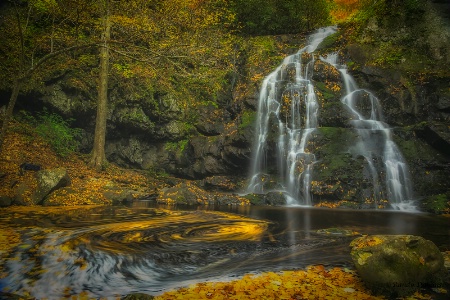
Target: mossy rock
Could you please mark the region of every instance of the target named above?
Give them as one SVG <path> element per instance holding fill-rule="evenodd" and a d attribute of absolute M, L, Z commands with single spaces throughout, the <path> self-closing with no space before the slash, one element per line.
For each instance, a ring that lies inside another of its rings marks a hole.
<path fill-rule="evenodd" d="M 285 196 L 283 192 L 272 191 L 265 194 L 248 194 L 244 196 L 244 198 L 249 200 L 250 204 L 255 205 L 286 205 L 286 200 Z"/>
<path fill-rule="evenodd" d="M 405 296 L 413 293 L 418 290 L 423 286 L 441 286 L 443 282 L 446 272 L 444 265 L 444 259 L 438 248 L 434 243 L 419 236 L 405 235 L 375 235 L 359 237 L 351 242 L 350 247 L 352 247 L 351 256 L 359 275 L 367 286 L 376 294 L 380 294 L 392 298 Z"/>
<path fill-rule="evenodd" d="M 253 194 L 248 194 L 243 197 L 247 199 L 248 199 L 251 204 L 254 205 L 264 205 L 265 203 L 264 194 L 259 194 L 251 193 Z"/>
<path fill-rule="evenodd" d="M 333 34 L 332 34 L 327 37 L 317 46 L 316 51 L 323 52 L 327 51 L 330 52 L 330 51 L 335 49 L 338 43 L 338 42 L 341 38 L 342 33 L 341 32 L 337 32 Z"/>
<path fill-rule="evenodd" d="M 343 200 L 352 201 L 362 201 L 361 191 L 365 188 L 365 183 L 364 172 L 365 162 L 362 157 L 352 155 L 348 150 L 357 142 L 357 136 L 352 128 L 322 127 L 319 128 L 314 151 L 318 161 L 314 168 L 312 187 L 311 189 L 315 199 L 322 201 L 330 201 L 335 202 Z"/>
<path fill-rule="evenodd" d="M 450 195 L 448 194 L 437 194 L 439 195 L 434 195 L 426 198 L 422 203 L 421 206 L 422 206 L 422 210 L 433 213 L 438 214 L 446 213 L 450 213 Z"/>

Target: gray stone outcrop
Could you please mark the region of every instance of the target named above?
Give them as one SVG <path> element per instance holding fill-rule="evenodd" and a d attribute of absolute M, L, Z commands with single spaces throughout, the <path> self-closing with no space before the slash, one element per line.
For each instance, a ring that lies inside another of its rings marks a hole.
<path fill-rule="evenodd" d="M 64 187 L 69 186 L 71 181 L 66 169 L 64 168 L 57 168 L 53 169 L 49 169 L 43 170 L 36 172 L 37 187 L 32 196 L 32 200 L 33 204 L 41 204 L 47 195 L 48 195 L 52 192 L 60 188 Z"/>

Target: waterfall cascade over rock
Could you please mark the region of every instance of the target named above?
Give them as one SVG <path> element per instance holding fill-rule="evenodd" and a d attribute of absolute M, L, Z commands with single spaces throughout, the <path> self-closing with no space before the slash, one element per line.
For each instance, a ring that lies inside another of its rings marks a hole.
<path fill-rule="evenodd" d="M 415 210 L 412 199 L 413 197 L 411 178 L 407 164 L 404 159 L 402 154 L 393 140 L 391 130 L 386 123 L 384 123 L 379 99 L 368 90 L 358 88 L 357 84 L 344 66 L 338 66 L 337 61 L 338 55 L 335 53 L 327 56 L 324 60 L 337 68 L 341 74 L 345 85 L 346 95 L 342 98 L 342 102 L 352 115 L 350 122 L 357 132 L 359 139 L 353 148 L 349 149 L 351 154 L 363 156 L 367 164 L 367 170 L 373 186 L 373 197 L 376 204 L 384 199 L 388 200 L 392 208 L 403 210 Z M 383 179 L 385 182 L 385 189 L 379 184 Z"/>
<path fill-rule="evenodd" d="M 256 139 L 253 157 L 250 182 L 248 188 L 249 193 L 261 193 L 265 192 L 266 169 L 270 166 L 265 159 L 266 155 L 268 139 L 273 130 L 272 126 L 276 126 L 278 138 L 276 143 L 277 155 L 277 162 L 276 167 L 278 172 L 280 187 L 287 195 L 287 203 L 292 204 L 312 205 L 310 193 L 311 172 L 316 159 L 309 146 L 312 134 L 318 125 L 318 104 L 313 85 L 311 81 L 314 59 L 312 53 L 324 38 L 337 31 L 334 26 L 320 29 L 310 36 L 308 45 L 293 55 L 286 57 L 280 66 L 265 78 L 260 89 L 256 134 Z"/>
<path fill-rule="evenodd" d="M 320 29 L 309 37 L 308 45 L 292 55 L 285 58 L 281 64 L 264 79 L 260 91 L 256 125 L 256 138 L 254 144 L 250 180 L 247 189 L 248 193 L 264 194 L 270 191 L 283 192 L 288 205 L 314 205 L 311 190 L 314 166 L 318 161 L 314 152 L 314 141 L 319 125 L 319 104 L 312 79 L 315 60 L 314 52 L 319 44 L 328 36 L 336 32 L 335 26 Z M 412 186 L 408 168 L 398 148 L 392 138 L 391 130 L 383 121 L 380 104 L 377 98 L 369 91 L 358 88 L 355 82 L 344 67 L 337 65 L 338 54 L 334 53 L 320 59 L 340 71 L 345 87 L 345 96 L 340 100 L 350 115 L 349 123 L 358 137 L 348 152 L 354 157 L 363 157 L 365 161 L 364 176 L 372 186 L 370 197 L 377 208 L 379 203 L 388 201 L 392 208 L 398 209 L 413 210 L 412 201 Z"/>

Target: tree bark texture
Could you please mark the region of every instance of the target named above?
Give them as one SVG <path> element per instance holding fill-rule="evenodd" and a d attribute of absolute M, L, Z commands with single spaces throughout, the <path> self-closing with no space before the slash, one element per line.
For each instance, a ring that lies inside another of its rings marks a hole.
<path fill-rule="evenodd" d="M 11 96 L 9 101 L 8 106 L 3 117 L 3 121 L 2 128 L 0 134 L 0 153 L 2 153 L 4 141 L 7 132 L 9 127 L 9 123 L 12 117 L 15 104 L 20 90 L 20 82 L 17 78 L 14 82 L 14 84 Z"/>
<path fill-rule="evenodd" d="M 105 12 L 103 22 L 104 27 L 103 40 L 103 44 L 100 50 L 100 60 L 99 81 L 97 105 L 96 123 L 94 137 L 94 142 L 90 164 L 98 170 L 101 170 L 106 162 L 105 150 L 106 128 L 107 117 L 108 79 L 109 55 L 109 45 L 111 26 L 109 14 L 109 9 L 108 0 L 105 0 Z"/>

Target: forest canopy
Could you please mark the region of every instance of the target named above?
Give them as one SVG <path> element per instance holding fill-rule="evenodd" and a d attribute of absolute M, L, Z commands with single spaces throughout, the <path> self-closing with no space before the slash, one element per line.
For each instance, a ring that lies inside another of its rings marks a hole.
<path fill-rule="evenodd" d="M 111 46 L 113 59 L 111 71 L 114 78 L 121 82 L 123 77 L 128 82 L 140 77 L 147 86 L 160 86 L 171 90 L 179 80 L 167 82 L 155 82 L 162 69 L 176 77 L 189 77 L 188 83 L 198 87 L 205 87 L 212 95 L 219 89 L 215 80 L 230 74 L 231 57 L 239 35 L 254 35 L 300 33 L 336 22 L 337 10 L 344 16 L 343 11 L 352 12 L 361 0 L 286 0 L 282 1 L 240 0 L 227 1 L 223 0 L 204 1 L 200 0 L 156 0 L 150 1 L 130 0 L 128 1 L 110 1 L 112 27 Z M 15 77 L 36 64 L 41 58 L 50 53 L 75 46 L 100 43 L 102 33 L 101 22 L 102 15 L 101 6 L 106 1 L 57 0 L 11 0 L 1 6 L 0 29 L 2 33 L 2 41 L 0 51 L 3 57 L 0 68 L 2 78 L 0 85 L 0 90 L 9 90 Z M 75 88 L 83 88 L 87 93 L 93 89 L 91 76 L 92 69 L 98 66 L 97 50 L 90 48 L 77 50 L 47 61 L 51 66 L 35 71 L 31 81 L 21 88 L 27 90 L 41 87 L 42 82 L 62 75 L 68 69 L 73 70 L 72 82 Z M 133 93 L 144 94 L 153 91 L 133 91 Z"/>
<path fill-rule="evenodd" d="M 94 107 L 99 98 L 100 74 L 108 75 L 107 88 L 109 105 L 116 106 L 123 102 L 143 101 L 154 118 L 164 118 L 158 102 L 175 102 L 185 118 L 187 131 L 198 115 L 190 113 L 206 103 L 229 105 L 234 100 L 238 84 L 251 81 L 251 75 L 244 73 L 242 66 L 251 62 L 266 63 L 263 54 L 253 59 L 248 50 L 248 42 L 262 49 L 255 51 L 271 53 L 270 59 L 276 58 L 271 42 L 265 42 L 258 38 L 265 35 L 304 34 L 316 28 L 334 24 L 356 15 L 363 24 L 365 15 L 407 8 L 414 11 L 424 0 L 392 1 L 352 0 L 209 0 L 129 0 L 125 1 L 105 0 L 100 1 L 82 0 L 10 0 L 0 6 L 0 30 L 2 38 L 0 53 L 3 58 L 0 64 L 0 90 L 3 95 L 11 94 L 9 104 L 6 97 L 0 97 L 0 105 L 8 105 L 7 114 L 11 114 L 17 96 L 43 93 L 49 85 L 58 82 L 64 90 L 77 91 L 86 106 Z M 136 121 L 148 127 L 154 126 L 153 122 L 136 116 Z M 103 53 L 108 53 L 106 67 L 100 67 Z M 367 14 L 358 13 L 360 8 Z"/>

